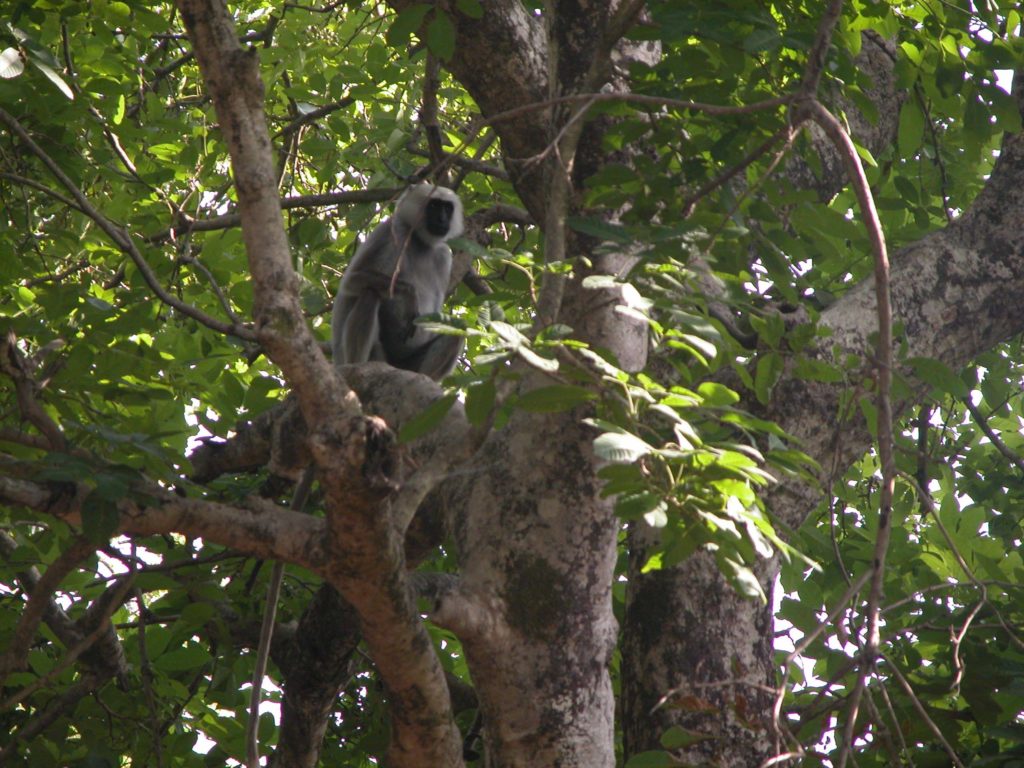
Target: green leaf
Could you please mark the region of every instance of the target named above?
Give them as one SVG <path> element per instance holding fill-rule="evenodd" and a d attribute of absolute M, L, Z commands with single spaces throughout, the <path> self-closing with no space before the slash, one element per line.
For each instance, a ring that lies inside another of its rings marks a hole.
<path fill-rule="evenodd" d="M 217 615 L 214 606 L 209 603 L 201 602 L 187 605 L 182 611 L 180 616 L 176 624 L 176 628 L 187 629 L 203 627 Z"/>
<path fill-rule="evenodd" d="M 616 514 L 626 520 L 636 520 L 658 510 L 664 512 L 667 508 L 662 494 L 651 491 L 645 491 L 638 493 L 623 493 L 616 499 L 615 506 Z"/>
<path fill-rule="evenodd" d="M 386 33 L 386 40 L 389 46 L 398 47 L 405 45 L 409 39 L 421 26 L 431 6 L 425 3 L 416 3 L 400 11 Z"/>
<path fill-rule="evenodd" d="M 763 315 L 750 314 L 749 321 L 751 326 L 765 344 L 772 349 L 777 348 L 785 334 L 785 326 L 781 316 L 770 313 Z"/>
<path fill-rule="evenodd" d="M 626 380 L 629 376 L 625 372 L 611 364 L 602 356 L 596 352 L 587 348 L 580 348 L 575 351 L 598 370 L 602 375 L 622 381 Z"/>
<path fill-rule="evenodd" d="M 26 310 L 32 308 L 36 302 L 36 294 L 28 287 L 19 285 L 15 287 L 15 298 L 20 310 Z"/>
<path fill-rule="evenodd" d="M 613 289 L 620 285 L 619 281 L 613 275 L 601 274 L 587 276 L 583 279 L 581 284 L 585 289 L 592 290 Z"/>
<path fill-rule="evenodd" d="M 164 143 L 162 144 L 152 144 L 147 147 L 147 151 L 155 157 L 163 161 L 173 161 L 181 155 L 182 147 L 179 143 Z"/>
<path fill-rule="evenodd" d="M 704 405 L 711 407 L 719 407 L 733 405 L 739 401 L 739 395 L 727 387 L 716 382 L 704 382 L 698 386 L 697 391 L 704 399 Z"/>
<path fill-rule="evenodd" d="M 814 358 L 798 357 L 793 370 L 794 375 L 801 379 L 825 382 L 841 382 L 844 378 L 844 372 L 837 366 Z"/>
<path fill-rule="evenodd" d="M 625 244 L 632 242 L 633 238 L 626 229 L 619 225 L 609 223 L 600 219 L 592 218 L 569 217 L 567 223 L 574 230 L 583 234 L 591 236 L 603 241 Z"/>
<path fill-rule="evenodd" d="M 761 603 L 767 603 L 767 598 L 757 578 L 751 569 L 745 565 L 729 557 L 718 557 L 719 565 L 723 572 L 739 593 L 746 597 L 758 599 Z"/>
<path fill-rule="evenodd" d="M 107 4 L 107 12 L 111 14 L 111 16 L 117 17 L 117 21 L 120 23 L 127 21 L 131 18 L 131 9 L 129 5 L 123 2 L 114 1 Z"/>
<path fill-rule="evenodd" d="M 116 125 L 120 125 L 124 118 L 126 110 L 126 102 L 124 94 L 118 94 L 117 105 L 111 121 Z"/>
<path fill-rule="evenodd" d="M 173 637 L 173 633 L 166 627 L 159 625 L 155 625 L 147 628 L 145 634 L 145 643 L 147 651 L 151 658 L 156 658 L 163 654 Z"/>
<path fill-rule="evenodd" d="M 479 0 L 456 0 L 456 7 L 458 11 L 469 18 L 478 19 L 482 18 L 485 10 Z"/>
<path fill-rule="evenodd" d="M 515 403 L 516 407 L 533 412 L 556 412 L 568 410 L 584 403 L 596 399 L 596 394 L 582 387 L 567 385 L 553 385 L 532 390 L 521 395 Z"/>
<path fill-rule="evenodd" d="M 910 157 L 914 155 L 922 144 L 925 126 L 925 119 L 917 102 L 913 97 L 905 101 L 900 111 L 898 131 L 898 145 L 901 156 Z"/>
<path fill-rule="evenodd" d="M 74 99 L 74 93 L 63 79 L 46 59 L 38 56 L 30 49 L 29 54 L 30 63 L 34 66 L 41 72 L 69 99 Z"/>
<path fill-rule="evenodd" d="M 663 569 L 666 565 L 666 553 L 658 551 L 655 551 L 648 559 L 641 569 L 641 573 L 645 574 Z"/>
<path fill-rule="evenodd" d="M 783 373 L 784 365 L 782 356 L 776 352 L 769 352 L 760 357 L 757 363 L 754 380 L 756 397 L 763 404 L 767 404 L 771 398 L 771 392 Z"/>
<path fill-rule="evenodd" d="M 962 399 L 969 397 L 970 390 L 960 377 L 955 374 L 944 362 L 934 358 L 914 357 L 907 360 L 917 377 L 937 390 Z"/>
<path fill-rule="evenodd" d="M 877 168 L 878 166 L 877 162 L 870 151 L 865 147 L 857 144 L 855 145 L 857 153 L 865 163 L 872 167 Z"/>
<path fill-rule="evenodd" d="M 668 508 L 666 504 L 662 504 L 649 512 L 645 513 L 643 517 L 646 523 L 653 528 L 664 528 L 668 523 L 668 517 L 667 512 Z"/>
<path fill-rule="evenodd" d="M 517 348 L 520 346 L 529 344 L 529 339 L 522 334 L 519 330 L 505 321 L 493 320 L 490 325 L 491 329 L 504 341 L 511 346 Z"/>
<path fill-rule="evenodd" d="M 427 27 L 426 34 L 426 42 L 432 52 L 444 61 L 449 61 L 454 54 L 456 31 L 450 16 L 439 7 L 435 7 L 434 17 Z"/>
<path fill-rule="evenodd" d="M 81 512 L 83 533 L 90 542 L 99 545 L 105 545 L 117 530 L 120 519 L 119 513 L 115 505 L 98 489 L 94 489 L 83 499 Z"/>
<path fill-rule="evenodd" d="M 703 338 L 692 334 L 682 334 L 679 338 L 684 342 L 688 349 L 705 365 L 716 358 L 718 354 L 718 350 L 714 343 Z"/>
<path fill-rule="evenodd" d="M 653 452 L 654 448 L 644 441 L 634 435 L 626 433 L 606 433 L 595 439 L 594 444 L 595 453 L 600 458 L 607 461 L 618 463 L 630 463 Z"/>
<path fill-rule="evenodd" d="M 716 738 L 711 735 L 686 729 L 678 725 L 674 725 L 670 727 L 661 735 L 660 740 L 662 746 L 669 750 L 675 750 L 689 748 L 703 741 Z"/>
<path fill-rule="evenodd" d="M 559 363 L 557 359 L 544 357 L 536 353 L 527 346 L 521 346 L 516 349 L 517 354 L 526 362 L 533 367 L 545 372 L 552 373 L 559 369 Z"/>
<path fill-rule="evenodd" d="M 781 42 L 779 34 L 776 29 L 763 29 L 755 31 L 744 39 L 743 44 L 743 49 L 749 53 L 768 52 L 776 50 Z"/>
<path fill-rule="evenodd" d="M 625 768 L 677 768 L 684 765 L 673 758 L 669 753 L 661 751 L 647 751 L 633 755 L 627 762 Z"/>
<path fill-rule="evenodd" d="M 168 673 L 177 672 L 196 671 L 213 660 L 208 651 L 197 643 L 190 643 L 182 647 L 176 648 L 160 656 L 153 661 L 153 665 L 160 671 Z"/>
<path fill-rule="evenodd" d="M 475 427 L 483 424 L 491 413 L 495 405 L 496 385 L 493 377 L 471 385 L 466 390 L 465 410 L 468 419 Z"/>
<path fill-rule="evenodd" d="M 424 435 L 439 425 L 452 407 L 456 400 L 456 393 L 448 393 L 438 398 L 419 414 L 403 425 L 399 433 L 399 442 L 408 443 Z"/>
<path fill-rule="evenodd" d="M 87 296 L 85 300 L 89 305 L 105 314 L 113 311 L 114 307 L 108 302 L 100 298 L 93 296 Z"/>

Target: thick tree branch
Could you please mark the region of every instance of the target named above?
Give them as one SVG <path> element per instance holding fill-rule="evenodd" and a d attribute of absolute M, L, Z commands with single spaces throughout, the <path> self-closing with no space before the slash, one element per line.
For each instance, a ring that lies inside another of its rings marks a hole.
<path fill-rule="evenodd" d="M 287 125 L 278 131 L 274 138 L 283 137 L 287 137 L 309 124 L 318 120 L 323 117 L 348 106 L 355 102 L 355 97 L 348 96 L 308 112 L 302 114 Z"/>
<path fill-rule="evenodd" d="M 441 151 L 439 165 L 452 165 L 465 170 L 490 176 L 507 181 L 509 176 L 506 170 L 490 163 L 459 154 Z M 406 151 L 415 156 L 431 159 L 431 153 L 411 143 L 406 145 Z"/>
<path fill-rule="evenodd" d="M 230 151 L 244 239 L 253 281 L 256 333 L 273 361 L 278 364 L 297 393 L 308 423 L 320 423 L 325 414 L 355 413 L 358 405 L 347 397 L 305 323 L 298 301 L 297 279 L 291 263 L 277 191 L 276 174 L 263 104 L 264 90 L 259 75 L 255 50 L 243 51 L 238 43 L 230 17 L 221 3 L 181 0 L 178 5 L 193 43 L 194 52 L 216 107 L 218 118 Z"/>
<path fill-rule="evenodd" d="M 134 488 L 135 498 L 123 498 L 117 506 L 121 516 L 117 531 L 124 534 L 145 535 L 178 532 L 203 538 L 263 558 L 272 558 L 302 565 L 314 571 L 322 571 L 325 560 L 323 541 L 325 525 L 323 520 L 285 510 L 272 502 L 250 497 L 238 506 L 178 496 L 154 485 Z M 0 477 L 0 502 L 23 506 L 57 515 L 76 525 L 81 523 L 81 503 L 89 491 L 81 487 L 70 495 L 65 485 L 55 489 L 29 481 L 19 480 L 5 475 Z"/>
<path fill-rule="evenodd" d="M 387 500 L 395 485 L 397 457 L 392 435 L 380 420 L 362 418 L 356 395 L 346 388 L 313 339 L 299 308 L 296 277 L 291 265 L 276 189 L 276 176 L 263 107 L 263 88 L 254 52 L 240 51 L 228 11 L 216 0 L 178 0 L 203 76 L 211 93 L 230 152 L 254 290 L 254 313 L 259 337 L 272 360 L 279 365 L 295 391 L 306 423 L 315 427 L 310 443 L 327 506 L 327 546 L 332 557 L 325 575 L 358 610 L 368 646 L 388 692 L 392 718 L 392 739 L 386 760 L 412 768 L 461 765 L 461 742 L 452 715 L 445 679 L 406 584 L 402 546 Z"/>
<path fill-rule="evenodd" d="M 402 190 L 395 188 L 379 188 L 375 189 L 352 190 L 318 194 L 298 195 L 280 199 L 281 210 L 306 209 L 316 209 L 342 205 L 391 201 L 398 197 Z M 231 213 L 213 217 L 197 219 L 181 213 L 177 218 L 177 222 L 170 228 L 147 236 L 144 241 L 152 243 L 161 242 L 188 232 L 214 231 L 238 227 L 243 222 L 240 213 Z"/>
<path fill-rule="evenodd" d="M 892 318 L 889 275 L 890 268 L 885 239 L 872 194 L 854 144 L 839 122 L 816 99 L 809 103 L 810 117 L 823 128 L 843 157 L 874 252 L 874 286 L 878 335 L 875 357 L 876 375 L 875 401 L 877 409 L 876 430 L 878 451 L 882 477 L 872 577 L 867 609 L 867 634 L 857 686 L 850 700 L 847 721 L 838 761 L 841 768 L 845 765 L 853 743 L 853 728 L 856 721 L 859 701 L 867 683 L 867 677 L 879 651 L 879 611 L 883 597 L 884 571 L 890 536 L 895 473 L 892 402 L 891 398 L 893 357 Z M 839 3 L 835 3 L 837 13 Z"/>
<path fill-rule="evenodd" d="M 808 56 L 801 88 L 806 95 L 811 96 L 816 94 L 823 74 L 830 43 L 834 29 L 839 20 L 842 10 L 843 0 L 830 0 L 820 20 L 814 44 Z"/>
<path fill-rule="evenodd" d="M 1024 292 L 1024 133 L 1007 137 L 985 188 L 963 215 L 948 226 L 895 253 L 891 263 L 892 318 L 902 326 L 908 357 L 935 357 L 956 371 L 974 356 L 1024 331 L 1024 304 L 1018 300 Z M 836 422 L 844 386 L 785 378 L 777 385 L 768 415 L 801 441 L 805 451 L 826 465 L 832 465 L 833 451 L 840 467 L 864 451 L 870 440 L 865 424 L 859 417 L 842 425 L 841 434 L 820 429 L 822 424 Z M 820 323 L 831 332 L 818 354 L 827 361 L 833 360 L 832 352 L 869 358 L 873 355 L 871 337 L 877 330 L 877 304 L 871 279 L 858 284 L 822 313 Z M 783 515 L 785 524 L 797 527 L 806 508 Z M 897 403 L 893 410 L 898 413 L 908 403 Z M 910 377 L 912 372 L 903 368 L 898 373 Z"/>
<path fill-rule="evenodd" d="M 43 619 L 49 628 L 69 651 L 68 657 L 72 660 L 80 655 L 87 668 L 107 677 L 123 674 L 127 669 L 124 651 L 114 629 L 107 623 L 97 622 L 93 610 L 77 621 L 73 620 L 51 595 L 44 610 Z M 39 583 L 41 576 L 35 567 L 23 567 L 17 571 L 17 577 L 24 590 L 31 593 Z M 0 551 L 6 559 L 17 549 L 18 541 L 0 532 Z M 0 710 L 6 709 L 0 705 Z"/>
<path fill-rule="evenodd" d="M 544 98 L 547 91 L 544 31 L 539 19 L 533 16 L 525 5 L 517 0 L 494 0 L 483 4 L 483 14 L 479 19 L 456 13 L 452 15 L 459 43 L 452 60 L 446 64 L 452 73 L 471 92 L 483 115 L 493 115 L 512 105 L 533 103 Z M 547 135 L 543 114 L 537 110 L 511 116 L 499 132 L 505 157 L 530 157 L 544 146 Z M 399 11 L 414 4 L 414 0 L 394 0 L 388 4 Z M 543 210 L 533 205 L 534 201 L 524 197 L 524 201 L 533 212 Z M 491 86 L 498 82 L 503 83 L 500 89 Z"/>
<path fill-rule="evenodd" d="M 362 637 L 356 612 L 331 585 L 321 586 L 303 613 L 292 641 L 278 652 L 275 648 L 274 658 L 285 678 L 279 739 L 270 764 L 284 768 L 313 768 L 318 764 L 324 735 L 339 692 L 357 667 L 355 651 Z"/>

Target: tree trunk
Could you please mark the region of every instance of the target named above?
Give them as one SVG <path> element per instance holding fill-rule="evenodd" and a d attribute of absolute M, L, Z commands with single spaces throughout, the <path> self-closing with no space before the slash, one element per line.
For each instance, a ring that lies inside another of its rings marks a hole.
<path fill-rule="evenodd" d="M 460 555 L 461 585 L 439 608 L 438 618 L 462 639 L 479 698 L 490 765 L 498 767 L 553 765 L 597 768 L 614 765 L 614 699 L 608 668 L 617 633 L 611 598 L 618 526 L 608 501 L 599 499 L 591 450 L 592 434 L 575 412 L 555 416 L 521 414 L 484 444 L 480 474 L 467 479 L 454 494 L 453 503 L 466 511 L 457 521 L 456 540 Z"/>
<path fill-rule="evenodd" d="M 774 700 L 773 625 L 771 597 L 777 563 L 766 563 L 759 581 L 770 601 L 763 605 L 742 596 L 723 578 L 711 554 L 697 553 L 675 567 L 641 573 L 652 537 L 649 528 L 635 526 L 630 536 L 630 570 L 622 647 L 622 698 L 624 751 L 626 755 L 661 748 L 661 735 L 672 725 L 687 730 L 694 746 L 672 753 L 685 762 L 726 766 L 756 766 L 772 751 L 774 740 L 770 714 Z"/>

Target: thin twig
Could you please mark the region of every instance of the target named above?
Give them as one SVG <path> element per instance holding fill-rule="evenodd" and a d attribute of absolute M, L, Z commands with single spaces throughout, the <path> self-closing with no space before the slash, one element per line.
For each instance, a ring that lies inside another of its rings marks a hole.
<path fill-rule="evenodd" d="M 137 636 L 141 678 L 144 693 L 150 718 L 155 755 L 158 768 L 163 768 L 162 747 L 162 734 L 155 695 L 153 689 L 153 672 L 147 650 L 146 635 L 147 622 L 146 617 L 147 608 L 145 604 L 142 590 L 136 589 L 134 593 L 139 618 Z M 135 546 L 133 542 L 133 551 Z"/>
<path fill-rule="evenodd" d="M 886 663 L 887 667 L 900 685 L 910 700 L 915 710 L 945 750 L 953 764 L 959 768 L 965 768 L 964 764 L 960 759 L 953 748 L 944 736 L 941 730 L 930 716 L 906 679 L 896 665 L 884 654 L 879 652 L 878 657 Z"/>
<path fill-rule="evenodd" d="M 47 707 L 22 725 L 17 733 L 9 735 L 8 742 L 0 752 L 0 765 L 10 765 L 8 761 L 17 751 L 22 744 L 30 743 L 33 738 L 47 729 L 56 721 L 70 713 L 82 698 L 94 691 L 109 678 L 110 674 L 86 673 L 69 687 L 64 688 L 59 695 L 47 702 Z"/>
<path fill-rule="evenodd" d="M 49 155 L 35 142 L 19 121 L 0 107 L 0 119 L 45 166 L 73 197 L 84 214 L 94 221 L 99 227 L 134 263 L 148 286 L 161 301 L 185 315 L 218 332 L 251 341 L 256 341 L 256 334 L 251 327 L 225 323 L 182 301 L 168 292 L 160 283 L 152 269 L 137 248 L 129 235 L 110 220 L 91 204 L 84 194 Z"/>
<path fill-rule="evenodd" d="M 898 717 L 888 691 L 888 687 L 882 684 L 879 688 L 880 693 L 885 703 L 889 718 L 893 724 L 892 730 L 896 735 L 902 757 L 910 768 L 914 768 L 914 762 L 907 745 L 901 725 L 901 718 Z"/>
<path fill-rule="evenodd" d="M 440 85 L 440 63 L 434 55 L 428 52 L 426 59 L 422 90 L 421 108 L 419 114 L 420 122 L 425 132 L 434 183 L 443 186 L 450 186 L 448 167 L 445 158 L 439 121 L 438 92 Z"/>
<path fill-rule="evenodd" d="M 10 378 L 14 386 L 19 409 L 23 418 L 35 427 L 46 439 L 51 451 L 66 451 L 67 441 L 59 425 L 40 404 L 35 395 L 39 388 L 32 376 L 27 361 L 17 346 L 17 340 L 13 331 L 9 330 L 5 337 L 0 340 L 0 372 Z"/>
<path fill-rule="evenodd" d="M 282 211 L 297 208 L 316 208 L 349 204 L 384 202 L 393 200 L 404 190 L 393 188 L 378 188 L 305 195 L 299 195 L 283 198 L 279 201 Z M 143 241 L 149 243 L 157 243 L 165 241 L 186 232 L 215 231 L 241 226 L 241 217 L 237 212 L 204 219 L 195 219 L 183 214 L 179 215 L 179 222 L 170 228 L 145 237 Z"/>
<path fill-rule="evenodd" d="M 505 180 L 509 180 L 509 175 L 506 170 L 495 165 L 473 158 L 453 154 L 449 152 L 443 152 L 441 164 L 449 166 L 453 165 L 463 169 Z M 412 143 L 408 143 L 405 148 L 410 154 L 420 157 L 431 159 L 431 153 L 418 147 Z M 432 166 L 431 173 L 435 170 Z"/>
<path fill-rule="evenodd" d="M 964 665 L 960 653 L 962 643 L 970 626 L 986 602 L 983 592 L 983 599 L 976 602 L 972 608 L 958 631 L 954 632 L 950 626 L 952 658 L 955 671 L 954 677 L 950 685 L 950 690 L 958 694 L 964 671 Z"/>
<path fill-rule="evenodd" d="M 325 116 L 345 108 L 355 102 L 355 98 L 351 96 L 346 96 L 336 101 L 300 115 L 278 131 L 272 138 L 285 138 L 311 123 L 316 121 Z"/>
<path fill-rule="evenodd" d="M 876 433 L 882 478 L 880 492 L 878 527 L 874 551 L 874 569 L 868 601 L 865 658 L 866 663 L 859 676 L 857 686 L 852 696 L 838 762 L 839 768 L 843 768 L 850 753 L 853 730 L 860 698 L 867 681 L 868 669 L 873 665 L 879 651 L 879 611 L 883 595 L 885 561 L 891 533 L 891 519 L 895 472 L 893 449 L 893 420 L 891 398 L 892 374 L 892 316 L 889 277 L 889 262 L 884 235 L 867 179 L 852 140 L 837 119 L 817 100 L 811 99 L 801 104 L 801 109 L 822 128 L 841 154 L 857 197 L 862 218 L 874 251 L 876 300 L 878 321 L 878 340 L 876 349 L 877 413 Z"/>
<path fill-rule="evenodd" d="M 0 178 L 11 181 L 19 185 L 29 187 L 38 191 L 56 200 L 68 208 L 84 213 L 75 201 L 50 188 L 43 184 L 34 180 L 14 174 L 0 172 Z"/>
<path fill-rule="evenodd" d="M 681 206 L 684 217 L 689 216 L 697 202 L 705 197 L 717 188 L 721 187 L 767 152 L 770 148 L 785 136 L 791 135 L 792 127 L 787 124 L 763 142 L 739 162 L 735 164 L 719 175 L 702 186 L 695 192 L 684 200 Z"/>
<path fill-rule="evenodd" d="M 811 632 L 802 639 L 787 656 L 783 664 L 783 670 L 782 679 L 779 684 L 773 708 L 773 722 L 777 730 L 782 728 L 781 714 L 783 701 L 789 677 L 789 671 L 792 664 L 819 636 L 829 628 L 833 627 L 835 620 L 853 598 L 860 590 L 870 577 L 872 571 L 865 571 L 860 577 L 850 585 L 824 620 Z"/>
<path fill-rule="evenodd" d="M 804 73 L 801 89 L 805 95 L 812 96 L 816 94 L 821 80 L 833 31 L 841 15 L 843 0 L 832 0 L 820 19 L 815 41 L 809 54 Z"/>
<path fill-rule="evenodd" d="M 970 581 L 981 590 L 982 599 L 993 611 L 1012 643 L 1020 650 L 1024 650 L 1024 643 L 1010 627 L 996 606 L 992 604 L 988 598 L 987 585 L 978 579 L 959 550 L 953 538 L 945 526 L 935 508 L 934 503 L 930 495 L 925 493 L 910 476 L 901 473 L 901 476 L 909 482 L 940 532 L 961 569 Z"/>
<path fill-rule="evenodd" d="M 50 565 L 32 590 L 26 606 L 10 640 L 7 650 L 0 658 L 0 684 L 10 672 L 22 666 L 36 631 L 49 605 L 49 598 L 56 590 L 63 579 L 84 559 L 95 551 L 95 547 L 83 537 L 79 536 Z"/>
<path fill-rule="evenodd" d="M 712 234 L 703 250 L 704 256 L 708 255 L 717 239 L 739 209 L 742 203 L 757 192 L 773 174 L 791 147 L 798 134 L 793 126 L 787 125 L 782 130 L 786 135 L 786 141 L 775 153 L 765 170 L 753 184 L 743 190 L 738 198 L 723 217 L 719 226 Z"/>
<path fill-rule="evenodd" d="M 663 107 L 682 111 L 690 110 L 716 116 L 742 116 L 770 110 L 789 105 L 798 100 L 800 94 L 790 94 L 745 105 L 735 106 L 720 105 L 618 91 L 598 92 L 576 94 L 554 97 L 513 108 L 496 114 L 487 119 L 469 140 L 475 137 L 483 125 L 491 125 L 513 119 L 532 112 L 567 103 L 588 102 L 588 107 L 594 104 L 613 102 L 635 104 L 648 107 Z"/>
<path fill-rule="evenodd" d="M 988 423 L 987 419 L 975 405 L 968 398 L 964 402 L 967 409 L 978 426 L 998 451 L 1014 466 L 1023 473 L 1024 471 L 1024 460 L 1021 456 L 1010 449 L 1002 439 Z"/>
<path fill-rule="evenodd" d="M 213 274 L 197 256 L 191 255 L 186 255 L 179 258 L 180 262 L 194 267 L 203 274 L 206 278 L 224 312 L 234 323 L 239 324 L 243 322 L 241 318 L 236 315 L 230 303 Z"/>
<path fill-rule="evenodd" d="M 870 688 L 865 688 L 863 700 L 868 711 L 869 723 L 874 725 L 873 738 L 883 749 L 890 754 L 890 765 L 899 765 L 898 753 L 889 735 L 889 731 L 874 699 L 874 689 L 885 689 L 885 682 L 879 678 L 877 686 Z"/>

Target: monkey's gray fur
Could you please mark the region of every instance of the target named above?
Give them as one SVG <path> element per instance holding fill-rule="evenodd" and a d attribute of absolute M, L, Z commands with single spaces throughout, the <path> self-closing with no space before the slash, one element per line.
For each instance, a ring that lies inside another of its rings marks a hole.
<path fill-rule="evenodd" d="M 452 253 L 446 241 L 459 235 L 463 230 L 462 202 L 452 190 L 422 182 L 411 187 L 399 198 L 394 215 L 377 226 L 357 251 L 344 274 L 333 306 L 332 329 L 332 350 L 336 365 L 374 360 L 385 361 L 395 367 L 420 372 L 438 381 L 452 371 L 462 348 L 462 337 L 436 334 L 414 324 L 417 317 L 441 312 L 451 273 Z"/>
<path fill-rule="evenodd" d="M 376 227 L 356 253 L 345 272 L 334 303 L 332 321 L 332 348 L 335 365 L 377 360 L 439 380 L 452 371 L 462 348 L 462 337 L 435 334 L 414 324 L 417 317 L 440 312 L 450 279 L 452 253 L 446 242 L 463 232 L 462 203 L 453 191 L 423 182 L 409 188 L 399 199 L 393 216 Z M 259 767 L 258 713 L 284 570 L 283 562 L 275 562 L 268 584 L 267 597 L 254 672 L 247 732 L 247 765 L 251 768 Z M 291 508 L 302 510 L 314 477 L 312 466 L 307 468 L 296 488 Z"/>

